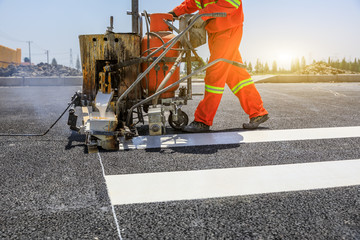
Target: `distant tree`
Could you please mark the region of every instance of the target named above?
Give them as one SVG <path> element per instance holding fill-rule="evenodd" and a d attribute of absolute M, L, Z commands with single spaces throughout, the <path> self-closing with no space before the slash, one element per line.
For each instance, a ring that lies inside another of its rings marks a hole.
<path fill-rule="evenodd" d="M 52 61 L 51 65 L 56 66 L 57 66 L 57 62 L 55 58 L 53 58 Z"/>
<path fill-rule="evenodd" d="M 304 55 L 301 60 L 301 69 L 304 69 L 306 66 L 306 61 Z"/>
<path fill-rule="evenodd" d="M 205 64 L 204 60 L 200 57 L 199 61 L 192 61 L 191 64 L 191 71 L 193 72 L 201 67 L 205 65 Z M 185 61 L 185 71 L 187 68 L 187 64 Z"/>
<path fill-rule="evenodd" d="M 359 59 L 355 58 L 353 62 L 351 63 L 350 70 L 354 72 L 357 72 L 358 71 Z"/>
<path fill-rule="evenodd" d="M 272 73 L 277 73 L 278 72 L 278 68 L 277 63 L 276 61 L 273 61 L 272 68 Z"/>
<path fill-rule="evenodd" d="M 340 63 L 338 59 L 336 60 L 330 60 L 330 64 L 328 64 L 332 67 L 336 68 L 340 68 Z"/>
<path fill-rule="evenodd" d="M 345 69 L 346 67 L 346 60 L 344 57 L 340 63 L 340 69 Z"/>
<path fill-rule="evenodd" d="M 247 68 L 251 73 L 253 70 L 253 68 L 251 63 L 250 61 Z"/>
<path fill-rule="evenodd" d="M 79 72 L 80 70 L 80 66 L 81 68 L 80 63 L 79 56 L 77 56 L 76 64 L 76 68 Z"/>
<path fill-rule="evenodd" d="M 30 60 L 28 57 L 25 57 L 24 59 L 24 63 L 25 61 L 26 63 L 31 61 Z"/>
<path fill-rule="evenodd" d="M 262 73 L 263 71 L 263 66 L 260 60 L 258 58 L 255 66 L 255 69 L 256 73 Z"/>
<path fill-rule="evenodd" d="M 355 72 L 356 70 L 356 72 L 360 72 L 360 59 L 357 59 L 356 68 Z"/>
<path fill-rule="evenodd" d="M 294 58 L 296 59 L 292 59 L 291 64 L 291 72 L 296 72 L 300 70 L 300 63 L 299 58 Z"/>
<path fill-rule="evenodd" d="M 269 67 L 268 63 L 266 61 L 263 71 L 265 73 L 269 73 L 270 70 Z"/>

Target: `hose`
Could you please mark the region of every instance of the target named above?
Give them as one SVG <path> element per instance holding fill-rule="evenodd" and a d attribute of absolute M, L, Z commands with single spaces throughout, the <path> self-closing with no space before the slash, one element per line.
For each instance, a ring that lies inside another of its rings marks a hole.
<path fill-rule="evenodd" d="M 10 134 L 0 133 L 0 136 L 31 136 L 31 137 L 34 136 L 38 137 L 45 136 L 57 123 L 63 116 L 70 107 L 77 99 L 75 97 L 69 104 L 64 111 L 52 125 L 42 134 Z"/>

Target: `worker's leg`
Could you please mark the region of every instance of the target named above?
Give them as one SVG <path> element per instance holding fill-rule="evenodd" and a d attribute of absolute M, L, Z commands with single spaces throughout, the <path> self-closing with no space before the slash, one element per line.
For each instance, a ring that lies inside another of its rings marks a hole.
<path fill-rule="evenodd" d="M 243 109 L 249 116 L 251 118 L 268 114 L 267 110 L 263 106 L 263 102 L 260 95 L 255 86 L 251 78 L 250 74 L 246 70 L 235 66 L 231 66 L 228 76 L 227 81 L 228 86 L 232 91 L 238 98 Z M 242 59 L 239 50 L 237 49 L 233 60 L 235 61 L 242 62 Z M 238 36 L 242 36 L 242 26 L 233 30 L 237 32 L 236 35 Z M 238 39 L 235 39 L 235 40 L 237 44 Z"/>
<path fill-rule="evenodd" d="M 222 97 L 225 85 L 231 65 L 224 62 L 220 62 L 207 69 L 205 79 L 205 93 L 204 98 L 199 104 L 195 112 L 195 121 L 204 123 L 207 125 L 211 126 Z M 210 54 L 210 58 L 209 63 L 219 58 L 233 59 L 234 57 L 235 50 L 238 49 L 239 45 L 231 45 L 230 43 L 233 36 L 233 31 L 234 30 L 230 29 L 225 31 L 216 33 L 210 33 L 208 38 L 209 44 Z"/>
<path fill-rule="evenodd" d="M 239 100 L 242 107 L 246 114 L 251 118 L 268 114 L 267 110 L 263 106 L 263 102 L 259 93 L 256 88 L 254 83 L 251 78 L 250 74 L 244 69 L 232 66 L 229 72 L 227 83 L 229 87 Z M 241 61 L 241 58 L 237 58 L 236 62 L 237 61 Z"/>

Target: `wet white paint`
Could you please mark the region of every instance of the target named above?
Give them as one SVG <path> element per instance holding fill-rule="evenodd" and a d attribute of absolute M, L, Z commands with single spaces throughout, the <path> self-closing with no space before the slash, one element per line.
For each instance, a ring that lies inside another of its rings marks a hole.
<path fill-rule="evenodd" d="M 186 200 L 214 198 L 259 194 L 320 189 L 360 185 L 360 159 L 352 160 L 296 164 L 252 167 L 190 171 L 135 174 L 125 175 L 111 175 L 105 176 L 106 181 L 110 198 L 113 205 L 160 202 Z"/>
<path fill-rule="evenodd" d="M 298 129 L 276 130 L 260 130 L 250 131 L 228 132 L 201 133 L 197 134 L 181 134 L 157 136 L 140 136 L 121 144 L 120 145 L 120 150 L 129 149 L 139 149 L 162 148 L 184 147 L 191 146 L 216 145 L 251 143 L 268 142 L 291 141 L 325 139 L 346 138 L 353 138 L 360 137 L 360 129 L 359 125 L 354 127 L 321 128 Z"/>

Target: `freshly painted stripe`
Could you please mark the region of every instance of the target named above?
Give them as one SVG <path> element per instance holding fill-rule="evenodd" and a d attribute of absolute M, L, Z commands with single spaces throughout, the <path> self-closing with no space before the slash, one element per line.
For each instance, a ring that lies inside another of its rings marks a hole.
<path fill-rule="evenodd" d="M 122 240 L 121 232 L 120 229 L 117 217 L 115 211 L 114 206 L 112 203 L 111 205 L 113 216 L 115 223 L 119 239 L 120 240 Z M 105 179 L 106 181 L 105 171 L 101 156 L 100 157 L 100 153 L 98 153 L 98 157 L 100 164 L 103 176 Z M 109 193 L 109 189 L 107 188 L 108 195 L 110 196 Z"/>
<path fill-rule="evenodd" d="M 110 198 L 113 205 L 187 200 L 226 197 L 259 194 L 320 189 L 360 185 L 360 159 L 350 160 L 324 162 L 294 164 L 288 165 L 280 165 L 253 167 L 191 171 L 154 173 L 122 175 L 112 175 L 106 176 L 106 181 L 109 191 Z"/>
<path fill-rule="evenodd" d="M 351 138 L 360 137 L 360 126 L 354 127 L 319 128 L 299 129 L 277 130 L 262 130 L 250 131 L 228 132 L 201 133 L 197 134 L 181 134 L 157 136 L 140 136 L 127 141 L 120 145 L 120 150 L 131 149 L 167 148 L 192 146 L 213 145 L 235 144 L 265 142 L 289 141 L 306 140 L 326 139 L 347 138 Z"/>

